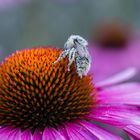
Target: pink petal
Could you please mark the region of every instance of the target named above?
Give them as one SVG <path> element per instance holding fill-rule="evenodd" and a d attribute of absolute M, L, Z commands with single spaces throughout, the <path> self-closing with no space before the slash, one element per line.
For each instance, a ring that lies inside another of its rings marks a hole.
<path fill-rule="evenodd" d="M 138 140 L 140 139 L 134 136 L 129 135 L 129 139 L 132 140 Z"/>
<path fill-rule="evenodd" d="M 36 131 L 35 131 L 33 135 L 31 140 L 42 140 L 42 132 Z"/>
<path fill-rule="evenodd" d="M 21 135 L 20 130 L 16 129 L 13 130 L 9 133 L 8 140 L 21 140 Z"/>
<path fill-rule="evenodd" d="M 127 84 L 123 84 L 111 87 L 98 91 L 98 95 L 97 97 L 99 101 L 103 104 L 125 104 L 140 105 L 140 84 L 136 83 L 125 83 Z"/>
<path fill-rule="evenodd" d="M 23 131 L 21 135 L 21 140 L 31 140 L 32 136 L 31 131 L 29 130 L 25 130 L 27 131 Z"/>
<path fill-rule="evenodd" d="M 98 140 L 98 138 L 90 132 L 84 127 L 76 123 L 69 123 L 65 124 L 65 129 L 59 131 L 64 134 L 66 140 L 91 140 L 95 139 L 93 140 Z"/>
<path fill-rule="evenodd" d="M 60 134 L 64 136 L 65 140 L 69 140 L 70 139 L 66 129 L 65 127 L 59 127 L 59 132 L 62 133 Z M 67 127 L 67 126 L 66 125 L 66 127 Z"/>
<path fill-rule="evenodd" d="M 136 76 L 137 70 L 137 69 L 133 67 L 129 68 L 125 70 L 120 73 L 117 74 L 103 81 L 99 82 L 98 82 L 94 85 L 97 87 L 102 87 L 109 86 L 114 84 L 118 84 L 118 83 L 126 81 L 133 77 L 135 74 Z"/>
<path fill-rule="evenodd" d="M 130 125 L 126 127 L 125 128 L 126 132 L 130 133 L 135 139 L 136 140 L 136 138 L 140 138 L 140 126 L 136 126 Z M 131 137 L 131 139 L 132 139 L 132 138 Z"/>
<path fill-rule="evenodd" d="M 82 135 L 73 129 L 69 127 L 66 128 L 66 129 L 69 136 L 69 139 L 74 140 L 86 140 L 86 138 Z"/>
<path fill-rule="evenodd" d="M 8 138 L 8 134 L 13 130 L 9 127 L 4 127 L 6 128 L 0 128 L 0 140 L 7 140 Z"/>
<path fill-rule="evenodd" d="M 87 117 L 90 119 L 95 120 L 97 121 L 106 123 L 111 125 L 115 125 L 115 126 L 123 128 L 127 126 L 128 125 L 140 125 L 140 113 L 135 107 L 129 106 L 115 105 L 117 106 L 109 105 L 101 105 L 103 106 L 99 106 L 95 109 L 93 109 L 93 110 Z"/>
<path fill-rule="evenodd" d="M 46 128 L 43 133 L 43 135 L 42 140 L 65 140 L 65 139 L 61 134 L 61 133 L 53 128 Z"/>
<path fill-rule="evenodd" d="M 19 129 L 13 129 L 9 127 L 4 127 L 6 128 L 0 128 L 0 140 L 21 140 L 21 133 Z"/>
<path fill-rule="evenodd" d="M 83 126 L 94 135 L 100 140 L 122 140 L 122 138 L 113 134 L 112 134 L 109 132 L 97 126 L 92 123 L 86 121 L 82 121 L 79 123 Z"/>

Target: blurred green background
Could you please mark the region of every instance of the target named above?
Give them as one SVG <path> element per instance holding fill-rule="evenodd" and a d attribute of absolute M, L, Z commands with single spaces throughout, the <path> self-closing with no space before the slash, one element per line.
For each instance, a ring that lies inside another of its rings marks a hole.
<path fill-rule="evenodd" d="M 0 51 L 2 51 L 0 58 L 1 59 L 10 54 L 16 50 L 19 50 L 23 48 L 27 48 L 39 45 L 47 45 L 51 44 L 62 48 L 64 43 L 71 34 L 78 34 L 88 39 L 90 35 L 92 30 L 100 23 L 104 20 L 112 18 L 119 20 L 122 20 L 132 25 L 137 30 L 140 26 L 140 0 L 26 0 L 27 2 L 18 2 L 19 0 L 9 0 L 12 3 L 3 3 L 7 0 L 0 0 Z"/>

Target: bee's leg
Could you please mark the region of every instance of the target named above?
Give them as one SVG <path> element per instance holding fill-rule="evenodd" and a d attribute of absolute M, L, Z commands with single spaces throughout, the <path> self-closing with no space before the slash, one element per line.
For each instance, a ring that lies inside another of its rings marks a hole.
<path fill-rule="evenodd" d="M 75 59 L 75 55 L 76 49 L 74 48 L 72 48 L 69 53 L 69 56 L 68 61 L 69 59 L 68 67 L 68 71 L 70 71 L 70 67 L 73 62 Z"/>
<path fill-rule="evenodd" d="M 58 62 L 64 58 L 68 55 L 70 50 L 66 49 L 68 50 L 64 50 L 60 55 L 56 61 L 52 63 L 54 64 Z"/>

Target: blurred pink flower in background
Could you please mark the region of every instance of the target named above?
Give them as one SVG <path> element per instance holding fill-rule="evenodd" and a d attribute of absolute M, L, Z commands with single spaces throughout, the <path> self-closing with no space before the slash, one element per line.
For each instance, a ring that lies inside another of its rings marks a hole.
<path fill-rule="evenodd" d="M 92 63 L 93 62 L 91 70 L 94 73 L 96 73 L 94 79 L 95 81 L 99 81 L 104 79 L 116 73 L 117 72 L 119 72 L 126 68 L 131 67 L 136 67 L 140 69 L 140 63 L 139 59 L 140 53 L 140 39 L 127 25 L 119 23 L 120 22 L 109 22 L 107 23 L 103 23 L 103 25 L 99 26 L 99 27 L 95 32 L 95 36 L 92 36 L 92 42 L 89 49 L 93 59 Z"/>
<path fill-rule="evenodd" d="M 0 10 L 5 9 L 16 6 L 20 4 L 27 3 L 31 1 L 32 0 L 0 0 Z"/>

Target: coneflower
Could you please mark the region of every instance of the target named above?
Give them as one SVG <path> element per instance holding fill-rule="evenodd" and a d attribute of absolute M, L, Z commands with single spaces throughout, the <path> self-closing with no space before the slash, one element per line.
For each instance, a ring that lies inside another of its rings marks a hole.
<path fill-rule="evenodd" d="M 94 65 L 92 66 L 91 71 L 95 73 L 96 73 L 94 79 L 95 82 L 102 80 L 129 67 L 137 67 L 140 71 L 139 55 L 140 57 L 140 42 L 139 40 L 140 36 L 127 24 L 125 24 L 119 21 L 112 21 L 104 22 L 99 26 L 97 27 L 95 32 L 94 33 L 94 37 L 92 34 L 92 39 L 89 49 L 90 47 L 90 52 L 92 56 Z"/>
<path fill-rule="evenodd" d="M 93 85 L 92 82 L 92 75 L 87 74 L 81 78 L 76 72 L 76 68 L 74 62 L 71 66 L 70 71 L 68 71 L 68 61 L 67 57 L 63 58 L 59 63 L 53 64 L 61 54 L 62 50 L 48 46 L 44 47 L 39 46 L 35 48 L 18 51 L 6 58 L 0 65 L 0 140 L 95 140 L 119 140 L 123 138 L 114 134 L 99 126 L 96 122 L 106 123 L 125 131 L 133 137 L 139 138 L 140 126 L 140 115 L 135 105 L 138 105 L 140 101 L 140 85 L 137 83 L 132 83 L 113 86 L 109 81 L 100 83 Z"/>

